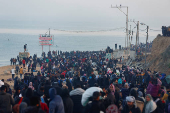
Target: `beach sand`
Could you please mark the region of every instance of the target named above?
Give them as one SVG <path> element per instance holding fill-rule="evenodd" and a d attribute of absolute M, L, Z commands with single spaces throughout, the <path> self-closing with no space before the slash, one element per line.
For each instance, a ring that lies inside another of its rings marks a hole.
<path fill-rule="evenodd" d="M 7 81 L 7 79 L 12 78 L 12 74 L 10 72 L 13 67 L 15 68 L 17 66 L 13 66 L 9 65 L 8 66 L 4 66 L 0 67 L 0 80 L 4 79 L 4 81 L 10 85 L 11 89 L 13 89 L 14 83 L 14 81 Z M 27 72 L 27 70 L 28 70 L 26 65 L 26 69 L 25 67 L 24 72 L 28 73 Z M 15 78 L 17 75 L 20 79 L 20 74 L 16 75 L 18 74 L 15 74 Z M 40 67 L 35 68 L 38 70 L 40 70 Z M 32 73 L 35 75 L 37 75 L 37 72 Z M 20 65 L 19 68 L 24 66 Z M 24 77 L 24 76 L 25 75 L 21 76 Z M 31 69 L 30 70 L 31 72 Z"/>
<path fill-rule="evenodd" d="M 9 84 L 12 89 L 13 89 L 14 83 L 13 81 L 7 81 L 7 79 L 12 78 L 12 74 L 10 72 L 11 70 L 14 66 L 7 65 L 9 66 L 4 66 L 0 67 L 0 80 L 4 79 L 5 82 Z"/>

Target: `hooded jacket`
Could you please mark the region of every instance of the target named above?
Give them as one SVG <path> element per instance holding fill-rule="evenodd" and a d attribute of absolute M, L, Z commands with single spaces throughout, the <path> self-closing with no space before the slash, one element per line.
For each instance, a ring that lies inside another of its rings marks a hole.
<path fill-rule="evenodd" d="M 1 92 L 0 93 L 0 110 L 3 110 L 4 112 L 5 113 L 11 113 L 12 112 L 11 105 L 14 105 L 14 101 L 11 96 L 11 95 L 3 91 Z"/>
<path fill-rule="evenodd" d="M 19 107 L 19 113 L 24 113 L 24 111 L 27 107 L 27 104 L 24 102 L 22 102 Z"/>
<path fill-rule="evenodd" d="M 64 107 L 62 99 L 58 94 L 57 96 L 57 92 L 55 88 L 50 88 L 49 93 L 49 95 L 51 100 L 49 104 L 49 113 L 64 113 Z"/>

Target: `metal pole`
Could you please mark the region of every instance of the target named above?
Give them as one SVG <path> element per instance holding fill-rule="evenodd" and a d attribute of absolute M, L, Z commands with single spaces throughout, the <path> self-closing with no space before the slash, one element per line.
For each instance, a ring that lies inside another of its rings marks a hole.
<path fill-rule="evenodd" d="M 49 36 L 50 34 L 50 27 L 49 29 Z"/>
<path fill-rule="evenodd" d="M 111 8 L 118 8 L 120 11 L 126 15 L 126 32 L 125 45 L 125 49 L 126 47 L 129 48 L 128 47 L 128 6 L 123 6 L 117 7 L 119 6 L 113 7 L 112 6 L 111 4 Z M 127 14 L 122 11 L 121 8 L 127 8 Z M 127 44 L 127 46 L 126 46 L 126 42 Z M 127 39 L 127 40 L 126 41 L 126 39 Z M 127 49 L 127 51 L 128 51 L 128 50 Z"/>
<path fill-rule="evenodd" d="M 147 25 L 147 35 L 146 42 L 145 55 L 145 69 L 146 67 L 146 58 L 147 46 L 148 34 L 149 25 L 148 27 Z"/>
<path fill-rule="evenodd" d="M 126 47 L 126 35 L 125 37 L 125 49 Z"/>
<path fill-rule="evenodd" d="M 128 45 L 129 41 L 128 43 L 128 6 L 127 8 L 127 13 L 126 18 L 127 18 L 126 22 L 127 34 L 127 49 L 129 44 Z"/>
<path fill-rule="evenodd" d="M 127 17 L 126 15 L 127 19 L 127 24 L 126 22 L 127 26 L 127 52 L 128 50 L 129 42 L 128 37 L 129 39 L 128 34 L 129 34 L 128 23 L 129 19 L 128 21 L 128 6 L 127 8 Z M 130 50 L 128 53 L 129 56 L 130 52 Z M 130 47 L 129 46 L 129 48 L 130 48 Z"/>
<path fill-rule="evenodd" d="M 137 44 L 139 45 L 139 20 L 137 23 L 138 27 L 137 25 L 137 42 L 138 40 Z"/>
<path fill-rule="evenodd" d="M 136 56 L 137 47 L 138 43 L 139 31 L 139 21 L 137 22 L 137 26 L 136 39 L 136 43 L 135 54 Z"/>

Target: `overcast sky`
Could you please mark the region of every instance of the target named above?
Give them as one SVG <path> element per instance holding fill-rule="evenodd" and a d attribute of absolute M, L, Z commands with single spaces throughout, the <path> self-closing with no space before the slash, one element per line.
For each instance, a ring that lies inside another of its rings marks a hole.
<path fill-rule="evenodd" d="M 0 26 L 2 23 L 7 25 L 12 24 L 16 22 L 17 24 L 28 23 L 33 24 L 42 23 L 59 25 L 61 26 L 65 24 L 71 27 L 78 26 L 91 26 L 88 28 L 95 26 L 103 26 L 103 28 L 109 28 L 113 26 L 113 28 L 120 27 L 126 27 L 125 23 L 126 19 L 125 15 L 117 9 L 110 7 L 112 6 L 120 5 L 129 7 L 129 19 L 134 19 L 144 23 L 150 26 L 150 28 L 160 29 L 162 25 L 169 26 L 170 24 L 170 12 L 169 8 L 170 4 L 170 0 L 0 0 Z M 122 10 L 126 12 L 126 9 L 122 9 Z"/>

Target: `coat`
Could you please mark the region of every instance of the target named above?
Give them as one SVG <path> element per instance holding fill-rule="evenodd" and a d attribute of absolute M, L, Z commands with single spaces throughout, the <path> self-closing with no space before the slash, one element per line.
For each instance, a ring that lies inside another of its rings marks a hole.
<path fill-rule="evenodd" d="M 157 105 L 156 112 L 157 113 L 164 113 L 164 106 L 162 102 L 158 97 L 155 101 L 156 105 Z"/>
<path fill-rule="evenodd" d="M 71 98 L 69 97 L 63 97 L 63 101 L 65 112 L 66 113 L 73 113 L 73 102 Z"/>
<path fill-rule="evenodd" d="M 129 89 L 122 88 L 124 89 L 121 90 L 122 94 L 122 98 L 125 99 L 127 95 L 128 97 L 129 95 Z"/>
<path fill-rule="evenodd" d="M 12 112 L 12 108 L 11 105 L 14 105 L 14 100 L 13 100 L 11 95 L 3 91 L 1 92 L 0 93 L 0 110 L 4 111 L 4 113 L 11 113 Z"/>
<path fill-rule="evenodd" d="M 137 107 L 135 107 L 135 104 L 130 110 L 127 104 L 123 107 L 123 109 L 121 113 L 129 113 L 131 111 L 133 113 L 141 113 L 141 110 Z"/>
<path fill-rule="evenodd" d="M 62 99 L 58 94 L 57 96 L 57 92 L 55 88 L 51 88 L 50 87 L 49 94 L 51 100 L 49 104 L 49 113 L 65 113 L 64 110 L 64 105 Z"/>
<path fill-rule="evenodd" d="M 38 106 L 31 106 L 27 107 L 26 109 L 24 109 L 23 113 L 46 113 L 46 112 L 42 110 L 43 109 L 36 107 Z"/>
<path fill-rule="evenodd" d="M 156 97 L 157 97 L 158 92 L 160 88 L 160 85 L 154 85 L 150 83 L 149 84 L 147 88 L 146 94 L 151 94 L 151 96 Z"/>
<path fill-rule="evenodd" d="M 73 108 L 73 113 L 83 113 L 84 108 L 81 103 L 82 95 L 84 92 L 84 90 L 80 88 L 76 88 L 76 89 L 71 91 L 70 94 L 70 96 L 72 100 L 74 105 Z"/>
<path fill-rule="evenodd" d="M 23 68 L 20 68 L 20 74 L 23 74 Z"/>
<path fill-rule="evenodd" d="M 100 113 L 100 111 L 106 112 L 105 111 L 105 107 L 102 103 L 102 102 L 94 100 L 93 99 L 92 103 L 88 104 L 85 109 L 84 113 Z"/>
<path fill-rule="evenodd" d="M 170 113 L 170 102 L 168 105 L 168 113 Z"/>

